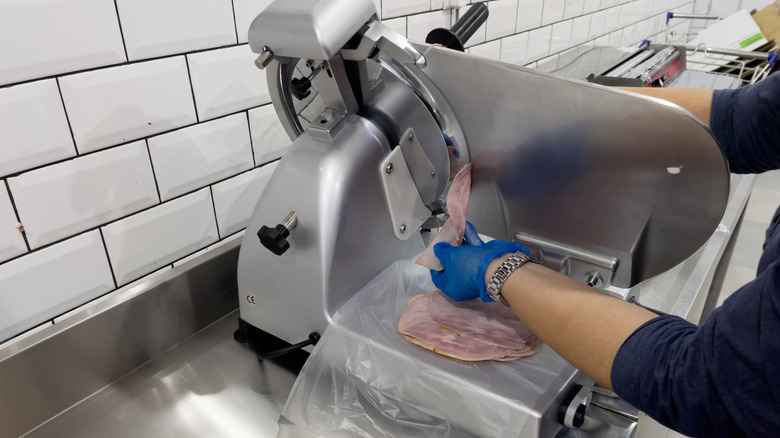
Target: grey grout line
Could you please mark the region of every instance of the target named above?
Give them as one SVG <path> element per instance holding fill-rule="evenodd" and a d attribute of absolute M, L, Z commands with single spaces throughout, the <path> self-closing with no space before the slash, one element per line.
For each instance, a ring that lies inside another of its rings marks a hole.
<path fill-rule="evenodd" d="M 113 282 L 114 282 L 114 290 L 118 287 L 118 283 L 115 272 L 108 249 L 103 232 L 102 227 L 98 227 L 98 229 L 104 249 L 106 257 L 109 267 Z"/>
<path fill-rule="evenodd" d="M 189 64 L 189 56 L 185 54 L 185 63 L 187 70 L 188 78 L 190 86 L 192 97 L 193 105 L 195 113 L 196 119 L 196 124 L 201 123 L 200 116 L 198 110 L 197 103 L 194 90 L 194 84 L 192 80 L 192 77 Z"/>
<path fill-rule="evenodd" d="M 59 80 L 59 78 L 54 78 L 58 91 L 63 110 L 65 115 L 72 141 L 74 150 L 75 156 L 79 155 L 77 144 L 73 130 L 71 121 L 64 100 L 64 98 Z"/>
<path fill-rule="evenodd" d="M 152 174 L 154 181 L 158 197 L 158 204 L 163 202 L 162 201 L 158 180 L 154 166 L 154 160 L 152 159 L 151 152 L 149 144 L 148 139 L 145 139 L 146 148 L 149 159 L 150 167 L 151 165 Z"/>
<path fill-rule="evenodd" d="M 0 263 L 0 265 L 15 258 L 23 257 L 25 255 L 30 253 L 31 249 L 26 232 L 24 230 L 20 215 L 9 184 L 6 177 L 3 182 L 13 209 L 18 224 L 20 224 L 21 229 L 19 230 L 22 236 L 24 242 L 27 248 L 27 252 L 19 255 L 9 260 Z"/>
<path fill-rule="evenodd" d="M 126 62 L 130 62 L 126 44 L 123 30 L 120 16 L 119 9 L 117 2 L 117 0 L 114 0 L 114 2 L 116 13 L 117 21 L 123 46 L 123 48 L 125 56 L 125 60 Z"/>
<path fill-rule="evenodd" d="M 254 141 L 252 137 L 251 121 L 249 116 L 249 112 L 247 109 L 246 114 L 247 122 L 247 126 L 249 131 L 250 147 L 252 155 L 253 164 L 253 168 L 258 166 L 254 148 Z"/>
<path fill-rule="evenodd" d="M 231 6 L 232 10 L 234 27 L 236 38 L 236 43 L 238 44 L 240 40 L 238 33 L 237 21 L 236 18 L 235 5 L 235 1 L 231 0 Z"/>
<path fill-rule="evenodd" d="M 219 223 L 217 215 L 217 211 L 214 194 L 213 191 L 213 185 L 209 185 L 209 192 L 212 206 L 212 210 L 216 228 L 218 241 L 222 239 L 221 234 L 220 228 L 219 227 Z"/>

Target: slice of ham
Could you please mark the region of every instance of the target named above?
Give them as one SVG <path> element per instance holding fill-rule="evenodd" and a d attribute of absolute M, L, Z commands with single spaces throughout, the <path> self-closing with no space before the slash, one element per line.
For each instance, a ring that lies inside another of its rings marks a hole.
<path fill-rule="evenodd" d="M 469 361 L 485 360 L 508 357 L 512 352 L 508 349 L 487 344 L 468 338 L 464 338 L 455 332 L 448 330 L 443 330 L 428 318 L 427 312 L 428 304 L 431 294 L 413 296 L 400 319 L 398 329 L 410 341 L 427 349 L 443 355 Z"/>
<path fill-rule="evenodd" d="M 514 313 L 510 308 L 496 302 L 483 302 L 479 299 L 460 302 L 454 301 L 442 293 L 437 292 L 430 295 L 427 312 L 429 319 L 443 328 L 458 332 L 461 335 L 488 344 L 515 350 L 529 350 L 537 343 L 538 338 Z"/>
<path fill-rule="evenodd" d="M 449 213 L 449 217 L 445 224 L 426 249 L 415 262 L 416 263 L 432 270 L 442 270 L 443 268 L 433 250 L 433 246 L 440 242 L 447 242 L 454 246 L 459 246 L 462 241 L 465 231 L 469 197 L 471 185 L 471 164 L 467 164 L 457 173 L 450 187 L 447 197 L 447 206 Z"/>
<path fill-rule="evenodd" d="M 443 355 L 467 361 L 494 360 L 508 361 L 534 354 L 541 346 L 541 342 L 508 308 L 497 303 L 483 303 L 477 300 L 464 303 L 455 303 L 438 291 L 431 293 L 412 297 L 399 321 L 398 330 L 410 341 L 427 349 Z M 503 307 L 507 310 L 495 308 Z"/>

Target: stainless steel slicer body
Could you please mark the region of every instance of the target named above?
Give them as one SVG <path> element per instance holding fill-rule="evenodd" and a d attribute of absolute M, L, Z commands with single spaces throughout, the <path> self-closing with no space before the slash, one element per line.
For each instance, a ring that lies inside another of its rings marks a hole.
<path fill-rule="evenodd" d="M 294 344 L 328 327 L 335 312 L 373 278 L 397 260 L 410 258 L 424 250 L 424 234 L 442 221 L 449 181 L 463 164 L 472 163 L 473 184 L 468 218 L 482 234 L 526 244 L 543 264 L 596 287 L 628 288 L 666 271 L 688 258 L 709 238 L 721 219 L 729 194 L 728 169 L 709 130 L 686 111 L 671 104 L 588 83 L 571 81 L 441 48 L 414 44 L 380 24 L 372 0 L 276 0 L 255 19 L 249 31 L 249 42 L 267 76 L 275 110 L 294 142 L 277 166 L 258 203 L 243 240 L 238 269 L 240 317 L 246 323 Z M 542 417 L 574 378 L 562 372 L 554 385 L 524 411 L 532 421 L 523 436 L 540 436 Z M 562 370 L 559 357 L 550 369 Z M 483 387 L 502 387 L 495 382 Z"/>

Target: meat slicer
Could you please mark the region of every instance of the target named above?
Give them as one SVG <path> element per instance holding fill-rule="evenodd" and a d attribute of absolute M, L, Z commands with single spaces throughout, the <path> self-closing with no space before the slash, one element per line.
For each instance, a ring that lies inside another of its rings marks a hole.
<path fill-rule="evenodd" d="M 416 256 L 447 215 L 446 196 L 451 178 L 463 164 L 472 163 L 473 180 L 468 218 L 483 235 L 522 242 L 546 265 L 596 288 L 627 288 L 677 265 L 697 250 L 716 229 L 727 202 L 729 187 L 728 169 L 709 130 L 685 110 L 668 103 L 597 85 L 557 78 L 525 68 L 475 57 L 440 45 L 412 43 L 380 22 L 372 0 L 275 0 L 254 20 L 249 31 L 249 44 L 258 57 L 255 64 L 265 69 L 274 107 L 293 143 L 276 168 L 257 204 L 242 244 L 238 268 L 240 332 L 256 328 L 296 345 L 327 329 L 335 312 L 362 287 L 395 261 Z M 459 29 L 451 41 L 474 31 Z"/>

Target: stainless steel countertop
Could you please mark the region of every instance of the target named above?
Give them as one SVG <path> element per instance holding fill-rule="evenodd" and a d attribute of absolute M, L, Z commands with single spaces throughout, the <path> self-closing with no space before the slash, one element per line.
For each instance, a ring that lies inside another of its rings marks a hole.
<path fill-rule="evenodd" d="M 238 312 L 234 311 L 161 355 L 25 435 L 26 438 L 52 437 L 188 437 L 276 437 L 278 417 L 296 378 L 296 372 L 283 367 L 280 362 L 268 361 L 258 362 L 255 353 L 247 346 L 234 341 L 233 333 L 237 327 Z"/>

